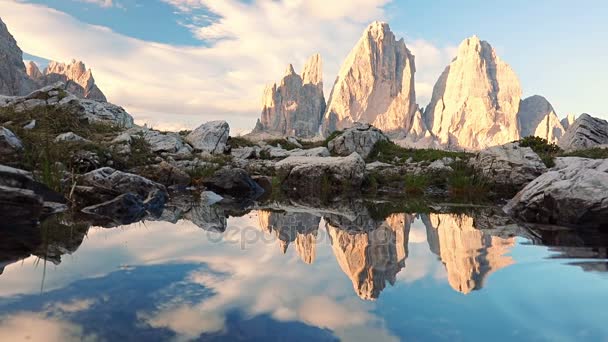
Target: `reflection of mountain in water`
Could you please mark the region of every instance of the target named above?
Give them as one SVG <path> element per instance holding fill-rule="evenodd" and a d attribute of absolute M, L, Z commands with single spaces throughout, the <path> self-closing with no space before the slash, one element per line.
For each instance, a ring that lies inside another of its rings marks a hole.
<path fill-rule="evenodd" d="M 405 260 L 407 256 L 407 246 L 410 227 L 413 217 L 405 214 L 394 214 L 388 218 L 375 229 L 364 232 L 354 232 L 342 229 L 327 222 L 326 226 L 330 239 L 333 251 L 341 268 L 349 277 L 358 296 L 364 299 L 376 299 L 385 287 L 387 282 L 394 286 L 397 273 L 405 267 Z"/>
<path fill-rule="evenodd" d="M 279 241 L 283 253 L 285 254 L 290 243 L 295 242 L 296 250 L 301 259 L 307 264 L 311 264 L 315 258 L 315 247 L 318 228 L 319 227 L 320 217 L 307 212 L 277 212 L 261 210 L 258 213 L 259 224 L 261 229 L 268 233 L 274 233 Z"/>
<path fill-rule="evenodd" d="M 432 252 L 438 255 L 446 268 L 449 282 L 452 288 L 465 294 L 482 288 L 484 281 L 489 274 L 497 270 L 508 266 L 514 263 L 513 259 L 506 255 L 515 244 L 515 238 L 503 238 L 487 234 L 475 228 L 471 217 L 463 215 L 441 214 L 421 215 L 426 228 L 428 245 Z"/>

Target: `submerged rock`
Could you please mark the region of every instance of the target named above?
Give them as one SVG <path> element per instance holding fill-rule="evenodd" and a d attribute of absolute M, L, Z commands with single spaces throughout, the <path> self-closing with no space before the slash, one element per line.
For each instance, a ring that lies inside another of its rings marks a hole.
<path fill-rule="evenodd" d="M 534 180 L 521 190 L 504 208 L 505 212 L 524 222 L 599 227 L 608 228 L 608 159 L 596 160 L 574 157 L 556 158 L 556 166 L 552 169 Z"/>
<path fill-rule="evenodd" d="M 382 133 L 382 131 L 368 124 L 355 123 L 352 128 L 349 128 L 335 138 L 328 142 L 328 148 L 331 153 L 342 156 L 347 156 L 355 152 L 359 154 L 363 158 L 367 158 L 377 143 L 381 141 L 389 141 L 388 137 Z"/>
<path fill-rule="evenodd" d="M 211 121 L 200 126 L 186 136 L 185 140 L 197 151 L 207 152 L 211 154 L 223 154 L 227 149 L 227 142 L 230 130 L 228 123 L 225 121 Z"/>
<path fill-rule="evenodd" d="M 471 161 L 472 166 L 486 177 L 498 184 L 507 185 L 512 185 L 520 187 L 535 179 L 547 170 L 546 166 L 537 154 L 530 147 L 520 147 L 518 143 L 509 143 L 503 145 L 491 147 L 483 150 Z"/>

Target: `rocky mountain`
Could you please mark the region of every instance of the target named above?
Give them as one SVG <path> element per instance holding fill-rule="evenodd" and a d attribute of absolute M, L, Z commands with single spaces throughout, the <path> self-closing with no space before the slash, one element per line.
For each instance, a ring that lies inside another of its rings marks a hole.
<path fill-rule="evenodd" d="M 535 136 L 546 139 L 551 143 L 557 143 L 565 131 L 551 104 L 543 96 L 535 95 L 521 101 L 517 115 L 520 128 L 520 137 Z"/>
<path fill-rule="evenodd" d="M 422 126 L 415 97 L 414 79 L 415 67 L 414 57 L 405 44 L 403 39 L 397 40 L 387 23 L 375 22 L 367 27 L 362 36 L 343 63 L 338 76 L 331 92 L 323 122 L 323 131 L 326 133 L 351 127 L 354 122 L 369 123 L 387 132 L 397 131 L 406 132 L 413 126 Z"/>
<path fill-rule="evenodd" d="M 475 228 L 473 218 L 466 216 L 461 216 L 449 214 L 426 214 L 421 216 L 427 231 L 427 239 L 430 250 L 438 256 L 446 268 L 449 283 L 452 288 L 462 293 L 467 294 L 482 287 L 485 280 L 490 273 L 513 264 L 513 259 L 506 255 L 515 244 L 515 238 L 502 238 L 486 234 L 481 230 Z"/>
<path fill-rule="evenodd" d="M 73 60 L 68 64 L 52 61 L 44 70 L 44 72 L 40 72 L 39 68 L 32 62 L 29 62 L 26 69 L 28 74 L 36 83 L 38 87 L 44 87 L 59 82 L 63 82 L 66 86 L 65 90 L 79 97 L 104 102 L 108 101 L 103 93 L 97 86 L 93 77 L 91 69 L 87 69 L 84 63 L 80 61 Z"/>
<path fill-rule="evenodd" d="M 26 73 L 26 69 L 23 60 L 23 55 L 22 51 L 18 46 L 14 38 L 10 33 L 4 22 L 0 18 L 0 94 L 4 95 L 15 96 L 24 95 L 34 90 L 35 86 Z"/>
<path fill-rule="evenodd" d="M 502 61 L 489 43 L 474 36 L 463 41 L 459 46 L 457 56 L 443 72 L 434 87 L 431 101 L 424 114 L 427 127 L 442 145 L 470 149 L 478 149 L 517 140 L 519 136 L 517 115 L 522 92 L 518 78 L 509 65 Z"/>
<path fill-rule="evenodd" d="M 591 115 L 584 113 L 579 116 L 569 127 L 562 138 L 559 142 L 559 146 L 563 149 L 567 151 L 596 147 L 602 145 L 608 145 L 608 121 L 593 117 Z"/>
<path fill-rule="evenodd" d="M 309 58 L 304 67 L 302 76 L 295 73 L 293 66 L 289 65 L 280 85 L 275 84 L 266 88 L 264 92 L 262 113 L 253 132 L 265 132 L 283 136 L 314 137 L 318 132 L 321 118 L 325 109 L 326 104 L 323 92 L 322 71 L 322 61 L 320 55 L 316 54 Z"/>
<path fill-rule="evenodd" d="M 561 123 L 564 129 L 566 130 L 575 122 L 576 118 L 574 114 L 569 114 L 569 115 L 561 120 Z"/>

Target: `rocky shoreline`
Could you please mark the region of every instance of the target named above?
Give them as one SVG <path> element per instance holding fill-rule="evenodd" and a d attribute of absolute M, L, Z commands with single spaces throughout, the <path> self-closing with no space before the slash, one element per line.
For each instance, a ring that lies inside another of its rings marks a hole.
<path fill-rule="evenodd" d="M 120 223 L 135 222 L 149 216 L 161 215 L 173 197 L 188 193 L 204 193 L 210 203 L 219 201 L 244 207 L 253 201 L 284 198 L 330 200 L 336 197 L 376 197 L 389 196 L 435 202 L 479 203 L 502 206 L 508 201 L 505 210 L 512 218 L 523 222 L 572 226 L 604 226 L 608 221 L 608 160 L 561 156 L 546 159 L 547 141 L 529 139 L 488 148 L 475 153 L 427 149 L 421 150 L 403 148 L 395 144 L 380 130 L 368 124 L 355 123 L 351 128 L 336 132 L 323 141 L 302 140 L 294 137 L 256 141 L 241 137 L 230 137 L 230 128 L 225 121 L 208 122 L 189 132 L 163 132 L 133 125 L 131 117 L 119 107 L 103 103 L 87 106 L 92 100 L 80 99 L 60 91 L 65 86 L 59 84 L 36 91 L 25 97 L 3 98 L 0 107 L 2 126 L 0 133 L 3 214 L 36 219 L 61 210 L 68 209 Z M 23 208 L 20 215 L 12 208 Z"/>

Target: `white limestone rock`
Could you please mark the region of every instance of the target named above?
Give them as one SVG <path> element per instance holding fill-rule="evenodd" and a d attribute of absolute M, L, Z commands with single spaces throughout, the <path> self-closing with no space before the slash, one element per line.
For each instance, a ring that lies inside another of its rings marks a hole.
<path fill-rule="evenodd" d="M 173 132 L 164 133 L 146 128 L 140 128 L 132 128 L 124 132 L 115 138 L 112 142 L 114 144 L 131 144 L 134 138 L 140 137 L 144 139 L 150 146 L 151 151 L 157 153 L 161 152 L 176 153 L 181 152 L 184 148 L 188 149 L 188 145 L 184 143 L 181 137 L 178 133 L 171 133 Z"/>
<path fill-rule="evenodd" d="M 537 154 L 530 147 L 520 147 L 518 143 L 510 143 L 492 147 L 480 151 L 475 158 L 471 160 L 471 165 L 485 176 L 498 184 L 507 185 L 511 185 L 520 187 L 528 183 L 547 171 L 546 166 Z"/>
<path fill-rule="evenodd" d="M 342 156 L 347 156 L 355 152 L 365 159 L 370 154 L 377 143 L 381 141 L 389 141 L 388 137 L 380 130 L 368 124 L 358 123 L 354 123 L 353 127 L 347 129 L 335 138 L 328 142 L 328 148 L 331 153 Z"/>
<path fill-rule="evenodd" d="M 367 27 L 360 39 L 343 63 L 336 81 L 333 87 L 323 120 L 323 131 L 326 135 L 333 131 L 350 127 L 356 122 L 369 123 L 387 132 L 397 131 L 408 132 L 413 125 L 413 118 L 418 108 L 416 104 L 414 84 L 415 63 L 413 55 L 407 48 L 402 38 L 397 41 L 388 24 L 379 22 L 374 22 Z"/>
<path fill-rule="evenodd" d="M 54 140 L 56 142 L 86 142 L 90 141 L 72 132 L 66 132 L 68 133 L 63 133 L 58 135 Z"/>
<path fill-rule="evenodd" d="M 544 138 L 550 143 L 557 143 L 565 131 L 556 114 L 551 104 L 543 96 L 535 95 L 521 101 L 517 116 L 520 127 L 520 137 L 534 136 Z"/>
<path fill-rule="evenodd" d="M 22 151 L 24 147 L 22 141 L 10 130 L 4 127 L 0 126 L 0 156 L 11 155 L 18 152 Z"/>
<path fill-rule="evenodd" d="M 504 208 L 505 212 L 514 217 L 525 222 L 564 225 L 575 225 L 608 228 L 608 159 L 595 160 L 575 157 L 556 158 L 556 166 L 530 183 L 517 194 Z"/>
<path fill-rule="evenodd" d="M 281 136 L 292 135 L 299 137 L 314 137 L 318 132 L 321 118 L 325 110 L 326 104 L 323 91 L 322 72 L 322 61 L 319 54 L 314 54 L 305 64 L 302 76 L 296 74 L 291 63 L 287 69 L 286 74 L 279 85 L 275 84 L 265 88 L 263 99 L 263 111 L 253 133 L 265 132 Z"/>
<path fill-rule="evenodd" d="M 608 144 L 608 121 L 593 117 L 590 115 L 585 113 L 580 115 L 572 125 L 568 129 L 558 144 L 561 148 L 567 151 L 597 147 Z"/>
<path fill-rule="evenodd" d="M 289 156 L 300 157 L 300 156 L 305 157 L 328 157 L 331 155 L 329 151 L 326 147 L 316 147 L 318 148 L 304 149 L 296 149 L 289 151 Z"/>
<path fill-rule="evenodd" d="M 474 36 L 465 40 L 460 44 L 457 56 L 441 75 L 434 87 L 431 102 L 426 108 L 424 115 L 427 127 L 442 145 L 475 150 L 502 144 L 519 139 L 517 116 L 522 91 L 517 77 L 509 65 L 501 60 L 489 43 Z"/>
<path fill-rule="evenodd" d="M 223 154 L 227 148 L 227 141 L 229 136 L 230 128 L 227 122 L 222 120 L 206 122 L 187 135 L 185 139 L 196 151 L 206 152 L 212 154 Z"/>

